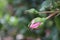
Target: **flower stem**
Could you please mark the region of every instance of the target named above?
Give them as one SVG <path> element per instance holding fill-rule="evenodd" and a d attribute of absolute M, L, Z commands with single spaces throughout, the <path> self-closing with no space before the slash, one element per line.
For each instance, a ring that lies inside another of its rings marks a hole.
<path fill-rule="evenodd" d="M 53 13 L 55 11 L 47 11 L 43 12 L 37 12 L 40 13 L 47 13 L 45 14 L 49 13 Z"/>
<path fill-rule="evenodd" d="M 49 15 L 46 19 L 49 19 L 58 13 L 60 12 L 58 11 L 55 12 Z"/>

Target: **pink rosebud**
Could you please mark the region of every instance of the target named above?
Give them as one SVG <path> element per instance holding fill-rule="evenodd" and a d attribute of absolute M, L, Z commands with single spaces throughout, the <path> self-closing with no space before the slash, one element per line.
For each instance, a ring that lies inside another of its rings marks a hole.
<path fill-rule="evenodd" d="M 32 19 L 31 24 L 34 24 L 35 21 L 33 20 Z"/>
<path fill-rule="evenodd" d="M 30 26 L 31 29 L 34 29 L 38 27 L 41 23 L 39 22 L 32 24 Z"/>

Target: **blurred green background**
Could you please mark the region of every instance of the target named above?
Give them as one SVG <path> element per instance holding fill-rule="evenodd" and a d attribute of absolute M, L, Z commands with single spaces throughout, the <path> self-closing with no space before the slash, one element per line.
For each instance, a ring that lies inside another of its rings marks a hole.
<path fill-rule="evenodd" d="M 39 14 L 37 14 L 33 13 L 35 14 L 30 13 L 26 13 L 25 11 L 30 9 L 33 8 L 40 12 L 41 11 L 51 11 L 60 10 L 60 0 L 0 0 L 0 39 L 2 40 L 9 40 L 10 37 L 10 40 L 60 40 L 60 13 L 54 17 L 53 17 L 45 22 L 44 27 L 43 29 L 33 30 L 28 27 L 29 24 L 33 18 L 40 17 L 46 17 L 50 14 L 41 14 L 43 13 Z M 17 38 L 17 36 L 18 36 L 18 37 Z M 5 38 L 6 39 L 4 39 L 4 38 Z"/>

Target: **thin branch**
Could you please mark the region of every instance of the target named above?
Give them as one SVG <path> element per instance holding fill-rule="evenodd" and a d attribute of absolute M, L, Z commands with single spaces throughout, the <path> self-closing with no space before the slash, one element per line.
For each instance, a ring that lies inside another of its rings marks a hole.
<path fill-rule="evenodd" d="M 40 13 L 53 13 L 55 11 L 45 11 L 43 12 L 37 12 Z"/>
<path fill-rule="evenodd" d="M 38 12 L 38 14 L 43 13 L 47 13 L 45 14 L 49 13 L 52 13 L 56 11 L 41 11 L 43 12 Z M 26 9 L 25 14 L 29 13 Z"/>
<path fill-rule="evenodd" d="M 59 11 L 55 11 L 55 12 L 51 14 L 46 18 L 49 19 L 58 13 L 59 13 Z"/>

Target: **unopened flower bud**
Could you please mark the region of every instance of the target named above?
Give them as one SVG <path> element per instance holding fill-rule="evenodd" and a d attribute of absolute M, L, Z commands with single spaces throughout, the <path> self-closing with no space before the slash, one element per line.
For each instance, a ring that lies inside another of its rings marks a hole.
<path fill-rule="evenodd" d="M 43 25 L 46 20 L 46 18 L 42 18 L 38 17 L 34 19 L 31 21 L 30 29 L 31 27 L 31 29 L 42 28 Z"/>
<path fill-rule="evenodd" d="M 38 13 L 38 11 L 32 8 L 33 9 L 27 10 L 29 13 L 33 13 L 34 14 Z"/>

